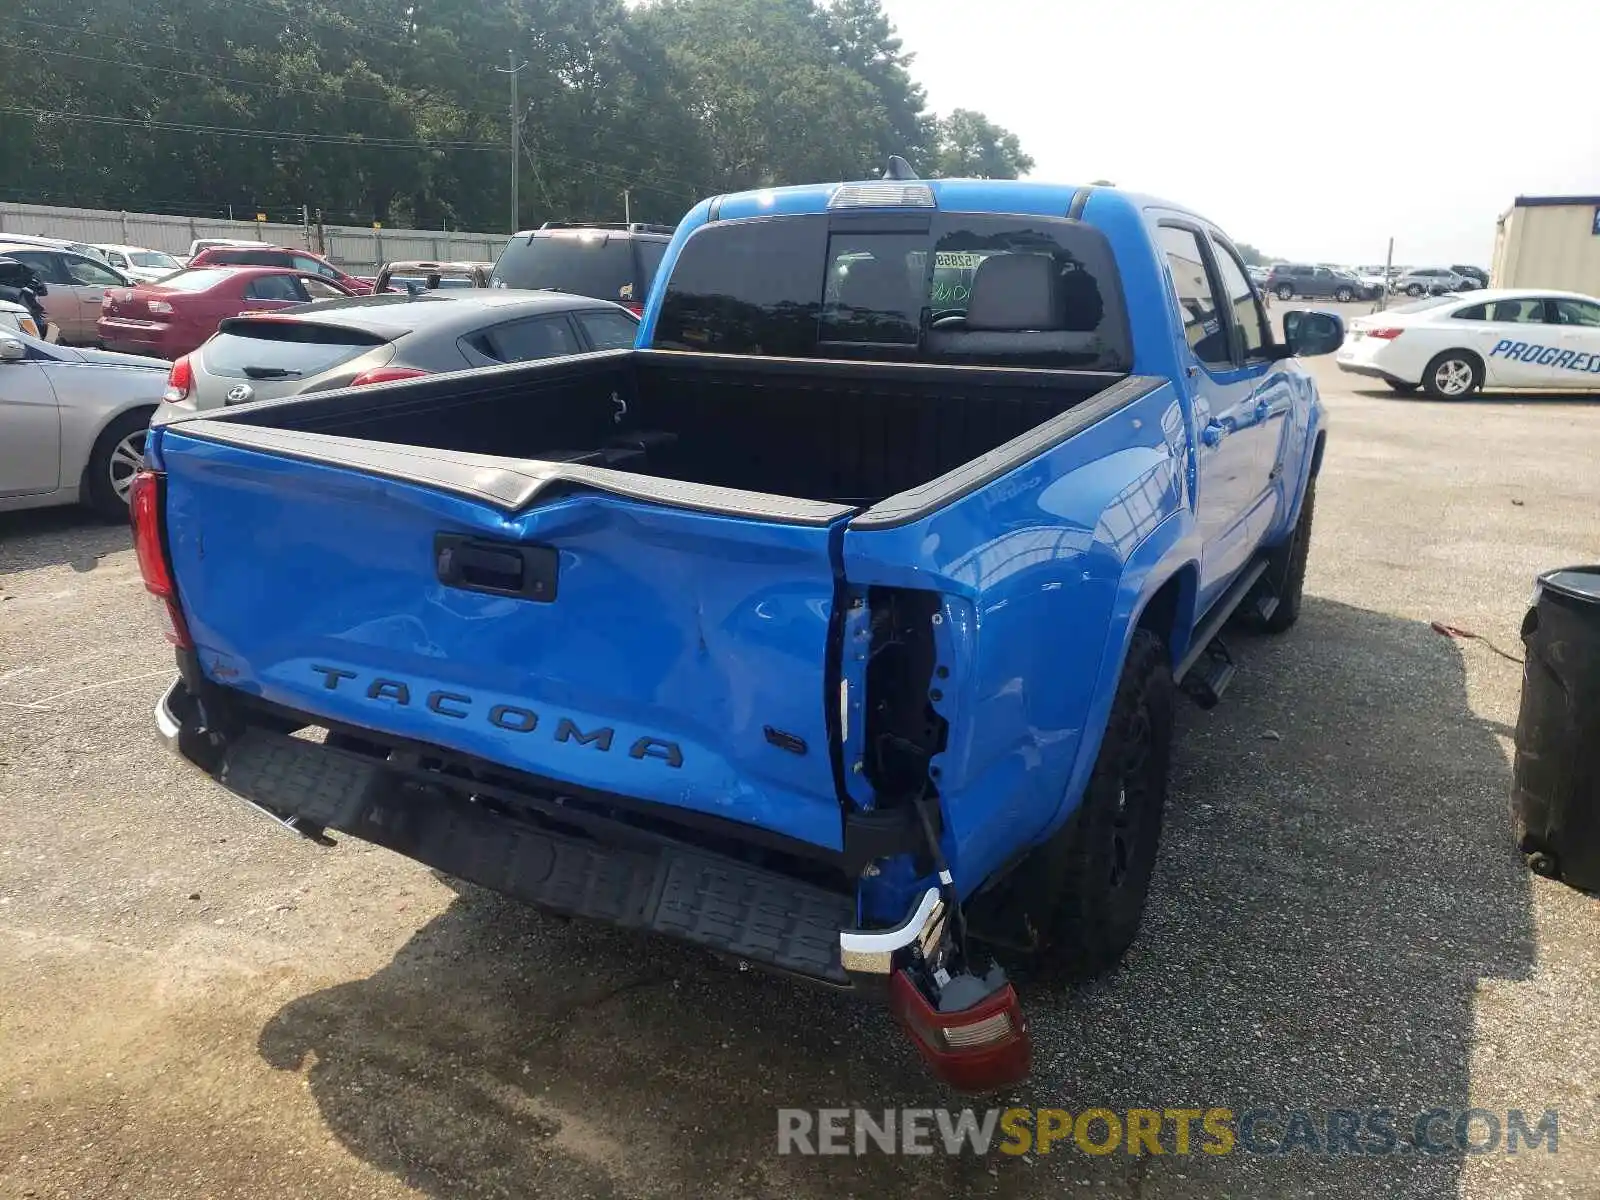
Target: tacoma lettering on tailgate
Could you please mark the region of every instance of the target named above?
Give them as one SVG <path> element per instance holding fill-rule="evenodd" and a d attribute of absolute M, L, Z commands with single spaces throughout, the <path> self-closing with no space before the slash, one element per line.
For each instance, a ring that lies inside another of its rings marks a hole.
<path fill-rule="evenodd" d="M 430 712 L 442 718 L 457 720 L 481 719 L 501 729 L 519 733 L 533 733 L 541 726 L 540 714 L 529 708 L 501 703 L 481 711 L 470 694 L 446 690 L 431 690 L 421 697 L 420 704 Z M 571 717 L 558 716 L 552 730 L 555 741 L 605 752 L 612 751 L 615 732 L 610 726 L 585 731 Z M 673 768 L 682 768 L 683 755 L 677 742 L 646 736 L 635 739 L 627 751 L 633 759 L 656 759 Z M 363 689 L 367 700 L 388 702 L 405 707 L 413 706 L 413 688 L 404 680 L 372 676 Z M 344 681 L 356 681 L 356 688 L 361 688 L 359 673 L 350 669 L 314 664 L 310 669 L 323 677 L 323 686 L 328 690 L 338 690 Z"/>

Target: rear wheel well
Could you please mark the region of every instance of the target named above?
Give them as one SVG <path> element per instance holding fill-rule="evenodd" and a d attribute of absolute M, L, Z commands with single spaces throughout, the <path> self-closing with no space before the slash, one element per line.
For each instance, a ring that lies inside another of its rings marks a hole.
<path fill-rule="evenodd" d="M 79 501 L 86 503 L 109 520 L 127 520 L 126 498 L 118 489 L 115 479 L 108 477 L 107 470 L 110 465 L 108 458 L 117 442 L 143 430 L 147 432 L 150 420 L 157 410 L 155 406 L 139 405 L 119 412 L 105 423 L 97 435 L 84 466 L 79 483 Z M 129 466 L 125 480 L 131 478 L 133 467 Z"/>
<path fill-rule="evenodd" d="M 1175 664 L 1187 652 L 1193 623 L 1196 579 L 1195 569 L 1192 563 L 1180 569 L 1153 594 L 1140 612 L 1136 627 L 1154 632 L 1164 640 Z"/>

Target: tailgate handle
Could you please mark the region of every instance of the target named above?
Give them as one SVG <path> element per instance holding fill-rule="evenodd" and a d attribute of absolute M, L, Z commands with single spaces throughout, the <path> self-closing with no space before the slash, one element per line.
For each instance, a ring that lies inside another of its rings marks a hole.
<path fill-rule="evenodd" d="M 556 599 L 559 555 L 554 548 L 506 543 L 454 534 L 437 533 L 433 542 L 437 576 L 441 583 L 457 589 L 550 602 Z"/>

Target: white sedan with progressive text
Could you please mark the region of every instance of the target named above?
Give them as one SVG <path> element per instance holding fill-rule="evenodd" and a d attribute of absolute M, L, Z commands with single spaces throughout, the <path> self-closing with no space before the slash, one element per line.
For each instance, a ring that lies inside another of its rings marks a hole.
<path fill-rule="evenodd" d="M 1426 299 L 1354 320 L 1335 361 L 1342 371 L 1383 380 L 1397 392 L 1409 393 L 1420 387 L 1437 399 L 1458 399 L 1484 388 L 1522 388 L 1546 390 L 1600 391 L 1600 300 L 1576 293 L 1521 289 L 1493 289 Z"/>

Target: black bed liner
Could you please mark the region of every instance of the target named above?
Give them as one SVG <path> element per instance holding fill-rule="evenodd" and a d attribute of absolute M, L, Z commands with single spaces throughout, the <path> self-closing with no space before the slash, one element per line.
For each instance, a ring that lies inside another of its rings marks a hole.
<path fill-rule="evenodd" d="M 571 491 L 588 490 L 698 511 L 806 526 L 828 526 L 855 512 L 854 528 L 891 528 L 914 520 L 975 490 L 1163 385 L 1161 378 L 1079 371 L 774 358 L 626 350 L 262 402 L 180 420 L 171 427 L 185 436 L 373 474 L 464 495 L 511 513 Z M 650 438 L 667 447 L 665 467 L 620 470 L 596 463 L 643 463 Z M 639 440 L 636 455 L 555 451 L 549 444 L 594 447 Z M 483 452 L 520 441 L 537 448 L 525 454 Z"/>

